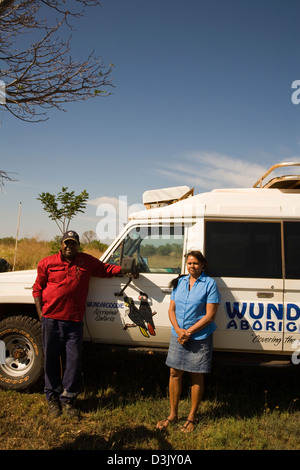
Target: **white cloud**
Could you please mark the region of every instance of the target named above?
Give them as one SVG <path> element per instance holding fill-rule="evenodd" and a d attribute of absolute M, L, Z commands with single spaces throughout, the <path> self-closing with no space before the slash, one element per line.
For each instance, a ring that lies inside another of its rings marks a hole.
<path fill-rule="evenodd" d="M 117 207 L 119 203 L 119 200 L 116 198 L 104 196 L 94 199 L 90 200 L 88 200 L 87 204 L 92 205 L 98 206 L 102 204 L 110 204 L 115 207 Z"/>
<path fill-rule="evenodd" d="M 158 171 L 171 179 L 179 182 L 182 184 L 187 184 L 191 187 L 196 187 L 202 190 L 210 190 L 219 188 L 234 187 L 252 187 L 255 182 L 267 171 L 268 167 L 258 164 L 215 152 L 194 152 L 185 156 L 178 164 L 174 163 L 170 169 L 162 168 Z"/>

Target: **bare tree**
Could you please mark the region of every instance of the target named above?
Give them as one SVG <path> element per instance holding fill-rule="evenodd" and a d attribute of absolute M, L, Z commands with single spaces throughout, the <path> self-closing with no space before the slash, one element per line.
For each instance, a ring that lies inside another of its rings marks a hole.
<path fill-rule="evenodd" d="M 0 0 L 0 77 L 5 83 L 6 101 L 4 105 L 8 111 L 21 120 L 38 122 L 47 119 L 46 113 L 48 108 L 56 108 L 64 111 L 63 104 L 70 102 L 85 100 L 98 96 L 106 96 L 111 93 L 106 89 L 112 86 L 111 75 L 111 66 L 105 66 L 101 58 L 96 58 L 93 52 L 84 60 L 75 60 L 70 56 L 73 25 L 70 20 L 84 15 L 85 7 L 101 5 L 98 0 L 25 0 L 21 1 L 5 0 Z M 51 8 L 51 20 L 46 16 Z M 78 10 L 73 10 L 74 6 L 78 6 Z"/>
<path fill-rule="evenodd" d="M 11 176 L 13 173 L 0 170 L 0 189 L 2 189 L 7 181 L 17 181 Z"/>
<path fill-rule="evenodd" d="M 88 244 L 90 243 L 94 240 L 96 239 L 96 233 L 92 230 L 88 230 L 83 233 L 81 239 L 83 244 L 84 243 Z"/>

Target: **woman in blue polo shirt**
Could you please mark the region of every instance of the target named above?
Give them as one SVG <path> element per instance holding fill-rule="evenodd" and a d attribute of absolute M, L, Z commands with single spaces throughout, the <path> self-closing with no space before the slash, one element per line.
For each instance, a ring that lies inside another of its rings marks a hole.
<path fill-rule="evenodd" d="M 183 372 L 190 372 L 192 381 L 191 394 L 191 410 L 181 431 L 190 432 L 195 429 L 197 412 L 203 395 L 204 387 L 204 373 L 209 373 L 211 368 L 212 350 L 212 334 L 216 328 L 214 321 L 220 301 L 220 295 L 215 280 L 207 276 L 204 272 L 206 260 L 200 251 L 190 251 L 186 257 L 188 275 L 179 277 L 173 281 L 173 290 L 170 301 L 169 316 L 172 326 L 172 334 L 166 363 L 170 368 L 169 390 L 170 402 L 170 413 L 167 418 L 157 423 L 157 429 L 165 429 L 169 424 L 178 421 L 178 408 L 181 391 Z"/>

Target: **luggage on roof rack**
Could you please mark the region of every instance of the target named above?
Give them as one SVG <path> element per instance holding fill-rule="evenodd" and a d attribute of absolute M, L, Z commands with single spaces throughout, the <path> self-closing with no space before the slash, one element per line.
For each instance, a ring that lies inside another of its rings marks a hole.
<path fill-rule="evenodd" d="M 163 189 L 150 190 L 143 193 L 143 203 L 147 209 L 151 209 L 157 207 L 165 206 L 176 202 L 183 199 L 193 196 L 194 189 L 187 186 L 177 186 L 179 187 L 161 188 Z"/>
<path fill-rule="evenodd" d="M 282 189 L 300 189 L 300 175 L 286 175 L 278 176 L 273 178 L 263 185 L 263 181 L 270 173 L 279 168 L 286 167 L 296 166 L 300 166 L 300 162 L 287 162 L 283 163 L 277 164 L 273 166 L 252 186 L 255 188 L 264 188 L 275 189 L 273 188 Z"/>

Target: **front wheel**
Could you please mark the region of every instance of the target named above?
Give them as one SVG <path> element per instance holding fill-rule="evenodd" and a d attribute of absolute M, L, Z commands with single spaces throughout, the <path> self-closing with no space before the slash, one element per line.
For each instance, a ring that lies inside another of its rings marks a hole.
<path fill-rule="evenodd" d="M 0 387 L 7 389 L 22 390 L 30 390 L 38 383 L 42 376 L 43 370 L 43 358 L 41 336 L 41 322 L 33 318 L 26 316 L 14 316 L 5 318 L 0 321 L 0 340 L 4 346 L 5 352 L 0 364 Z"/>

